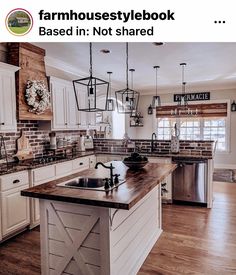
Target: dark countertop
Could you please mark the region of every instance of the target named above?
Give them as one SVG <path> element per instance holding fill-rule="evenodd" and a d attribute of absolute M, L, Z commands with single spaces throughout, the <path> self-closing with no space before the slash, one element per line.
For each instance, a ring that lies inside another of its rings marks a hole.
<path fill-rule="evenodd" d="M 34 159 L 30 159 L 23 161 L 13 163 L 9 163 L 9 169 L 7 170 L 6 164 L 1 164 L 0 167 L 0 176 L 3 175 L 17 172 L 30 169 L 34 169 L 49 165 L 52 165 L 58 163 L 69 161 L 77 158 L 84 157 L 92 155 L 96 154 L 95 153 L 94 151 L 87 151 L 83 152 L 78 152 L 72 155 L 69 155 L 65 158 L 59 158 L 51 162 L 41 163 L 35 162 Z"/>
<path fill-rule="evenodd" d="M 126 156 L 132 154 L 129 152 L 110 152 L 96 151 L 90 150 L 92 151 L 78 152 L 65 158 L 58 159 L 52 162 L 46 163 L 36 163 L 32 160 L 27 160 L 22 162 L 16 163 L 10 163 L 9 165 L 10 169 L 6 170 L 6 165 L 4 164 L 0 164 L 0 176 L 3 175 L 17 172 L 30 169 L 34 169 L 42 167 L 48 165 L 52 165 L 54 164 L 72 160 L 78 158 L 92 155 L 96 154 L 96 155 L 100 154 L 109 155 L 117 155 Z M 207 159 L 212 159 L 212 156 L 197 155 L 191 154 L 184 154 L 178 153 L 180 154 L 162 153 L 147 153 L 143 152 L 140 154 L 148 156 L 149 157 L 164 157 L 168 158 L 175 157 L 196 158 Z"/>
<path fill-rule="evenodd" d="M 90 205 L 113 208 L 124 209 L 128 210 L 144 197 L 149 192 L 177 168 L 175 164 L 159 164 L 149 163 L 142 169 L 138 171 L 133 171 L 129 169 L 120 161 L 113 161 L 113 166 L 115 167 L 114 172 L 120 174 L 120 178 L 126 179 L 126 182 L 122 184 L 117 188 L 109 192 L 91 190 L 75 189 L 57 186 L 58 183 L 64 182 L 74 178 L 83 176 L 90 177 L 102 177 L 100 178 L 108 177 L 109 170 L 105 169 L 100 166 L 99 169 L 90 169 L 71 175 L 40 185 L 21 191 L 21 195 L 36 198 L 60 201 L 71 203 L 83 204 Z"/>
<path fill-rule="evenodd" d="M 196 154 L 176 153 L 178 154 L 170 153 L 156 153 L 142 152 L 139 154 L 144 155 L 145 155 L 148 157 L 165 157 L 169 158 L 176 157 L 189 158 L 193 158 L 212 159 L 213 157 L 211 156 Z M 114 152 L 100 151 L 96 151 L 96 155 L 100 154 L 109 155 L 115 155 L 126 156 L 132 154 L 129 152 Z"/>

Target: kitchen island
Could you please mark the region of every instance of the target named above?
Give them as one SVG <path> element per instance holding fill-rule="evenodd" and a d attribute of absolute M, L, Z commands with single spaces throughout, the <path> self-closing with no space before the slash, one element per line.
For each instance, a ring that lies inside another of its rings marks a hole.
<path fill-rule="evenodd" d="M 120 174 L 120 178 L 126 181 L 111 191 L 88 190 L 62 187 L 57 185 L 79 177 L 105 178 L 109 176 L 109 170 L 102 167 L 98 169 L 90 169 L 21 191 L 22 195 L 40 199 L 41 252 L 42 274 L 51 274 L 55 275 L 64 274 L 100 274 L 104 275 L 127 274 L 136 274 L 153 246 L 161 234 L 161 188 L 160 183 L 177 168 L 175 164 L 166 164 L 150 163 L 138 171 L 129 170 L 121 161 L 115 161 L 111 163 L 115 167 L 114 174 Z"/>

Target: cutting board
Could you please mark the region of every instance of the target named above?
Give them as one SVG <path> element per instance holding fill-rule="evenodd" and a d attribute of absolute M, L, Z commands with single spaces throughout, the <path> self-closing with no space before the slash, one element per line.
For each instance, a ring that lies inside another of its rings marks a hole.
<path fill-rule="evenodd" d="M 26 137 L 24 132 L 22 132 L 20 138 L 16 140 L 17 144 L 17 152 L 15 156 L 13 156 L 20 160 L 30 159 L 34 157 L 33 151 L 31 146 L 29 142 L 29 139 Z"/>

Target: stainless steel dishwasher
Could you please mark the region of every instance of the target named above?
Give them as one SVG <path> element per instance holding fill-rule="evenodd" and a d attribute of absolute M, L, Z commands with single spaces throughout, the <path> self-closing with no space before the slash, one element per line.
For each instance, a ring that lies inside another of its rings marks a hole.
<path fill-rule="evenodd" d="M 178 165 L 177 169 L 173 172 L 172 177 L 172 182 L 173 202 L 184 202 L 199 203 L 203 205 L 207 204 L 207 160 L 195 158 L 173 158 L 172 161 Z"/>

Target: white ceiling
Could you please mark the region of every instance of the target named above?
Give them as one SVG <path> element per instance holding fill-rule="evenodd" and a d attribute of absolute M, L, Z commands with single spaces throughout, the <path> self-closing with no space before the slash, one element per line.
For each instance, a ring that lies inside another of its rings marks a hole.
<path fill-rule="evenodd" d="M 198 89 L 216 89 L 236 87 L 236 43 L 166 43 L 162 46 L 157 47 L 150 43 L 129 43 L 129 68 L 135 68 L 134 79 L 134 88 L 139 91 L 145 93 L 149 93 L 155 91 L 155 74 L 154 65 L 159 65 L 160 69 L 158 75 L 158 87 L 161 92 L 181 90 L 181 68 L 179 63 L 186 62 L 185 79 L 187 83 L 187 91 L 192 91 Z M 122 89 L 125 85 L 125 43 L 93 43 L 93 58 L 94 76 L 107 79 L 107 71 L 113 71 L 112 79 L 113 87 Z M 45 49 L 48 60 L 48 65 L 50 65 L 50 60 L 60 60 L 61 67 L 70 68 L 78 77 L 88 75 L 89 63 L 89 47 L 88 43 L 34 43 Z M 111 50 L 111 54 L 104 54 L 99 51 L 104 48 Z"/>

